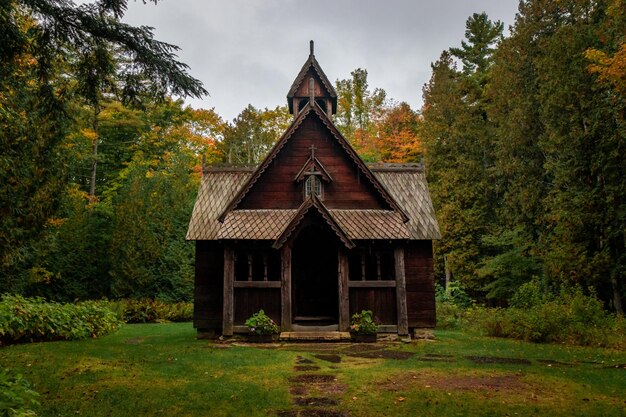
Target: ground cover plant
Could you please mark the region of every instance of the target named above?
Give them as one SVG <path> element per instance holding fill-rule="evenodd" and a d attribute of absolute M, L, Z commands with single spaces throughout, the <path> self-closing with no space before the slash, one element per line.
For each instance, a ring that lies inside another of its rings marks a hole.
<path fill-rule="evenodd" d="M 193 313 L 193 304 L 189 302 L 184 302 L 168 303 L 163 301 L 152 299 L 123 299 L 121 300 L 110 301 L 105 304 L 117 314 L 120 319 L 127 323 L 146 323 L 191 321 Z"/>
<path fill-rule="evenodd" d="M 607 347 L 624 350 L 626 346 L 626 321 L 623 317 L 607 312 L 602 303 L 593 292 L 586 295 L 580 287 L 562 287 L 558 292 L 546 290 L 538 280 L 534 280 L 520 286 L 513 296 L 509 308 L 491 308 L 462 301 L 445 293 L 439 287 L 437 293 L 437 327 L 441 329 L 457 329 L 462 328 L 467 331 L 488 336 L 510 338 L 541 343 L 551 342 L 572 345 Z"/>
<path fill-rule="evenodd" d="M 245 343 L 196 340 L 194 330 L 189 323 L 126 325 L 117 332 L 102 338 L 77 341 L 14 345 L 0 349 L 0 367 L 11 367 L 13 373 L 22 375 L 40 395 L 39 416 L 87 415 L 92 416 L 143 416 L 166 415 L 197 416 L 295 416 L 314 415 L 335 416 L 480 415 L 618 416 L 626 414 L 626 403 L 622 395 L 626 388 L 626 352 L 609 349 L 542 344 L 465 334 L 456 330 L 436 331 L 436 341 L 406 344 L 385 342 L 373 344 L 283 344 L 249 345 Z"/>
<path fill-rule="evenodd" d="M 112 311 L 100 302 L 87 301 L 75 304 L 65 304 L 49 302 L 41 298 L 25 298 L 21 296 L 4 294 L 0 299 L 0 345 L 6 344 L 54 340 L 74 340 L 101 336 L 116 331 L 122 323 Z"/>

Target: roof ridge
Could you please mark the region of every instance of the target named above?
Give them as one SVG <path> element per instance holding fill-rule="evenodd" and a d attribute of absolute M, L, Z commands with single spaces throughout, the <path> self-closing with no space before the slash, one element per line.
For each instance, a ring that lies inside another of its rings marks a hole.
<path fill-rule="evenodd" d="M 368 167 L 374 172 L 424 172 L 425 168 L 423 162 L 415 163 L 385 163 L 379 162 L 377 163 L 367 163 Z"/>

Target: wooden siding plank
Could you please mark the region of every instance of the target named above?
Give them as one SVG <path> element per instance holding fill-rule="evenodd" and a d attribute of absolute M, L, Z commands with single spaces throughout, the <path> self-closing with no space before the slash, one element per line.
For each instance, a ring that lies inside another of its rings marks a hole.
<path fill-rule="evenodd" d="M 223 325 L 222 334 L 225 336 L 233 336 L 234 303 L 233 283 L 234 281 L 234 250 L 230 247 L 226 247 L 224 250 L 224 286 L 223 309 Z"/>
<path fill-rule="evenodd" d="M 396 280 L 396 297 L 398 321 L 398 335 L 408 335 L 408 322 L 407 309 L 405 273 L 404 252 L 404 247 L 397 247 L 394 251 L 395 258 Z"/>
<path fill-rule="evenodd" d="M 349 310 L 349 283 L 348 279 L 349 275 L 349 267 L 348 256 L 343 251 L 339 251 L 339 260 L 338 264 L 339 268 L 338 274 L 339 282 L 339 331 L 348 331 L 350 323 Z"/>
<path fill-rule="evenodd" d="M 281 288 L 281 281 L 234 281 L 234 288 Z"/>
<path fill-rule="evenodd" d="M 291 299 L 291 247 L 288 245 L 284 245 L 281 251 L 281 331 L 290 331 L 291 329 L 292 316 Z"/>

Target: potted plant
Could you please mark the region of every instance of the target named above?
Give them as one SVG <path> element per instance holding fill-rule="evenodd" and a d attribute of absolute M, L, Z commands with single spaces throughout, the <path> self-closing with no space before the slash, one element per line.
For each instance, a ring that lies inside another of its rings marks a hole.
<path fill-rule="evenodd" d="M 350 329 L 352 340 L 356 342 L 375 342 L 377 338 L 378 325 L 371 310 L 362 310 L 361 313 L 356 313 L 352 315 Z"/>
<path fill-rule="evenodd" d="M 279 329 L 276 323 L 268 316 L 267 316 L 263 310 L 259 310 L 259 311 L 246 320 L 245 324 L 248 328 L 249 331 L 248 336 L 248 341 L 253 342 L 271 342 L 274 340 L 274 336 L 279 333 Z"/>

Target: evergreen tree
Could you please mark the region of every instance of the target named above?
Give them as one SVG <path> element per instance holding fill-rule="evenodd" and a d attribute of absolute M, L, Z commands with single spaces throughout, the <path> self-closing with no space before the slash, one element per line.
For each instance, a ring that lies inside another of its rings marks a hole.
<path fill-rule="evenodd" d="M 494 128 L 487 114 L 488 101 L 485 87 L 489 78 L 493 48 L 500 41 L 502 34 L 502 23 L 490 21 L 485 14 L 475 14 L 467 20 L 466 40 L 460 48 L 455 48 L 443 53 L 439 61 L 433 65 L 433 74 L 429 83 L 424 87 L 424 99 L 422 132 L 426 153 L 427 173 L 442 232 L 442 240 L 437 246 L 438 264 L 441 269 L 444 257 L 448 260 L 448 266 L 457 279 L 477 294 L 484 290 L 485 281 L 476 273 L 485 250 L 480 237 L 492 231 L 497 200 L 496 191 L 492 185 Z M 463 66 L 462 71 L 457 71 L 453 63 L 453 57 L 461 59 Z"/>

